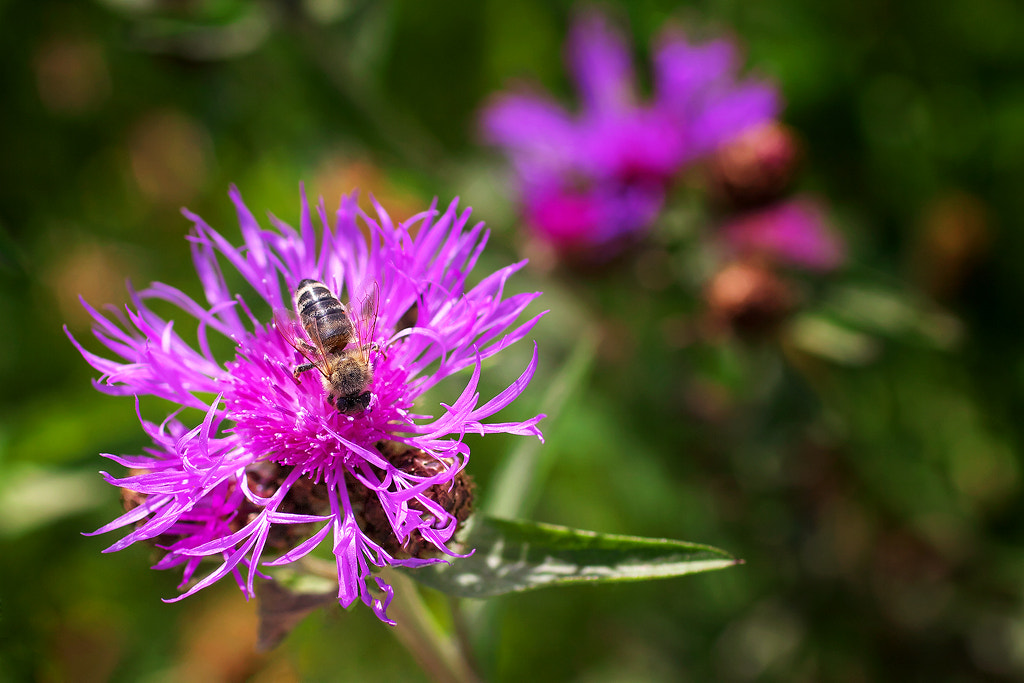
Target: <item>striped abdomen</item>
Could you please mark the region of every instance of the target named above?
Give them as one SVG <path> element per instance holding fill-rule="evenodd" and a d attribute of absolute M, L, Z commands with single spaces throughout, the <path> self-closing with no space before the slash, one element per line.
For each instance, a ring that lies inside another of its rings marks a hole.
<path fill-rule="evenodd" d="M 299 284 L 294 296 L 296 308 L 301 325 L 311 340 L 322 346 L 322 350 L 327 353 L 340 353 L 353 337 L 354 332 L 352 323 L 345 306 L 323 283 L 310 279 L 304 279 Z"/>

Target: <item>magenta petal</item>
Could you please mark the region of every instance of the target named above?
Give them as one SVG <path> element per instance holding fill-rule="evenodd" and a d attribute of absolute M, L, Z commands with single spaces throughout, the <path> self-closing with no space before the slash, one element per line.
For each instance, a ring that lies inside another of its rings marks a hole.
<path fill-rule="evenodd" d="M 631 59 L 627 43 L 608 23 L 600 13 L 590 12 L 579 17 L 572 28 L 568 44 L 568 60 L 586 106 L 594 111 L 611 111 L 623 109 L 632 103 L 634 83 Z"/>
<path fill-rule="evenodd" d="M 691 153 L 696 156 L 713 151 L 722 145 L 736 138 L 746 130 L 771 120 L 780 112 L 781 106 L 780 98 L 774 88 L 758 83 L 752 83 L 738 88 L 730 92 L 709 99 L 706 108 L 692 121 L 693 143 Z"/>
<path fill-rule="evenodd" d="M 829 271 L 841 265 L 845 259 L 845 248 L 840 236 L 830 227 L 825 218 L 824 209 L 815 201 L 805 198 L 798 198 L 764 209 L 745 214 L 722 227 L 721 234 L 726 243 L 735 251 L 742 253 L 755 253 L 763 255 L 784 264 L 820 271 Z"/>
<path fill-rule="evenodd" d="M 393 626 L 397 622 L 387 617 L 387 610 L 394 596 L 393 588 L 379 577 L 375 577 L 375 581 L 378 587 L 384 594 L 383 599 L 374 599 L 372 605 L 373 610 L 380 620 Z"/>
<path fill-rule="evenodd" d="M 687 112 L 707 92 L 730 78 L 738 66 L 738 61 L 735 48 L 729 41 L 718 40 L 702 45 L 693 45 L 683 36 L 675 32 L 667 32 L 662 38 L 653 59 L 655 76 L 655 92 L 658 103 L 676 112 Z"/>

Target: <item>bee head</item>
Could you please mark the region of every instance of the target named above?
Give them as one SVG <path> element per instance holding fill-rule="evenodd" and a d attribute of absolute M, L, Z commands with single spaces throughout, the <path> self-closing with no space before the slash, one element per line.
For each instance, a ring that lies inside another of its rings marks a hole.
<path fill-rule="evenodd" d="M 369 403 L 370 392 L 367 390 L 373 379 L 373 374 L 370 366 L 358 353 L 348 353 L 341 356 L 333 366 L 329 377 L 325 382 L 328 392 L 328 401 L 343 413 L 357 412 L 360 408 L 364 410 Z"/>
<path fill-rule="evenodd" d="M 339 396 L 335 397 L 332 393 L 328 395 L 328 401 L 331 405 L 335 406 L 340 413 L 348 415 L 356 414 L 364 412 L 368 409 L 372 396 L 372 392 L 366 391 L 355 396 Z"/>

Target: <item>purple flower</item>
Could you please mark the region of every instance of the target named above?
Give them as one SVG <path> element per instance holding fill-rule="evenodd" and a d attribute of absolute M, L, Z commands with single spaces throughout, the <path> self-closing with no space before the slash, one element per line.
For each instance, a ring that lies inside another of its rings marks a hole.
<path fill-rule="evenodd" d="M 742 254 L 750 254 L 762 256 L 779 263 L 823 272 L 838 268 L 845 259 L 845 248 L 842 240 L 829 225 L 818 202 L 808 198 L 796 198 L 743 214 L 721 227 L 722 238 L 732 251 Z"/>
<path fill-rule="evenodd" d="M 576 21 L 569 40 L 568 61 L 583 100 L 575 116 L 544 96 L 524 93 L 500 94 L 482 113 L 484 139 L 506 149 L 516 172 L 528 220 L 541 235 L 559 247 L 598 247 L 643 230 L 658 216 L 668 185 L 679 171 L 751 127 L 774 117 L 780 106 L 774 89 L 761 81 L 736 81 L 738 62 L 735 48 L 725 39 L 696 45 L 671 28 L 662 34 L 654 58 L 654 93 L 650 103 L 639 103 L 627 43 L 598 13 L 587 13 Z"/>
<path fill-rule="evenodd" d="M 220 563 L 175 600 L 190 595 L 230 573 L 248 597 L 261 568 L 294 563 L 325 541 L 336 561 L 340 603 L 347 607 L 359 596 L 384 621 L 392 590 L 379 577 L 374 580 L 385 596 L 376 599 L 370 592 L 371 567 L 417 566 L 445 560 L 408 549 L 413 546 L 453 556 L 449 542 L 469 508 L 458 493 L 470 452 L 463 435 L 500 432 L 541 437 L 539 415 L 520 422 L 486 422 L 523 392 L 536 369 L 537 351 L 521 376 L 505 390 L 483 402 L 478 391 L 482 362 L 527 335 L 541 315 L 512 326 L 539 292 L 504 296 L 504 283 L 524 262 L 501 268 L 470 288 L 466 280 L 486 244 L 488 233 L 453 202 L 443 213 L 430 209 L 396 226 L 378 204 L 374 219 L 358 209 L 354 197 L 344 197 L 332 220 L 321 201 L 317 211 L 323 234 L 318 239 L 307 201 L 303 200 L 299 231 L 272 218 L 276 230 L 262 229 L 232 187 L 245 245 L 236 248 L 193 213 L 192 256 L 207 302 L 200 303 L 161 282 L 131 294 L 132 305 L 106 316 L 83 303 L 95 320 L 94 334 L 116 360 L 93 354 L 71 339 L 89 363 L 102 374 L 95 387 L 108 394 L 158 397 L 177 407 L 158 424 L 138 417 L 153 446 L 140 456 L 104 455 L 130 469 L 127 477 L 102 476 L 123 490 L 128 512 L 94 533 L 126 528 L 128 533 L 107 552 L 149 539 L 167 551 L 155 568 L 184 567 L 183 589 L 194 577 L 203 558 L 216 558 Z M 293 368 L 305 361 L 271 322 L 271 312 L 292 309 L 291 294 L 304 278 L 320 280 L 344 300 L 359 301 L 374 288 L 379 292 L 376 325 L 366 319 L 356 324 L 375 331 L 368 353 L 374 371 L 369 408 L 345 414 L 330 404 L 315 371 L 293 378 Z M 415 401 L 441 381 L 463 371 L 466 382 L 460 395 L 436 414 Z M 164 321 L 149 305 L 173 304 L 187 315 Z M 231 289 L 238 278 L 222 269 L 226 263 L 257 296 L 245 298 Z M 228 340 L 233 349 L 226 361 L 214 355 L 215 335 Z M 195 322 L 190 344 L 181 325 Z M 459 499 L 446 507 L 437 500 Z"/>

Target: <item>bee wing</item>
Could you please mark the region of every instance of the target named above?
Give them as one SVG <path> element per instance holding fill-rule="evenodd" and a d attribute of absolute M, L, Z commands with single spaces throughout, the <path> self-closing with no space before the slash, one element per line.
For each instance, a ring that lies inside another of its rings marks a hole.
<path fill-rule="evenodd" d="M 299 324 L 294 313 L 284 309 L 275 309 L 273 312 L 273 324 L 278 333 L 293 347 L 298 336 Z"/>
<path fill-rule="evenodd" d="M 374 341 L 376 324 L 379 311 L 379 288 L 376 282 L 372 282 L 370 289 L 361 301 L 359 317 L 355 324 L 358 348 L 364 360 L 368 360 L 368 350 Z"/>
<path fill-rule="evenodd" d="M 305 341 L 301 326 L 293 312 L 277 308 L 274 312 L 274 325 L 284 340 L 304 358 L 315 366 L 321 374 L 329 378 L 330 374 L 330 365 L 318 334 L 311 345 Z"/>

